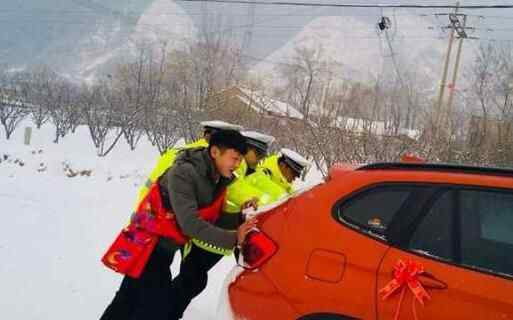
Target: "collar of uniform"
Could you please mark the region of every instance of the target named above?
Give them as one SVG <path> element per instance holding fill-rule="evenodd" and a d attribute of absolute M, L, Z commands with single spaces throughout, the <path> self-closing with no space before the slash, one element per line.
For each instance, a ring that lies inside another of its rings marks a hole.
<path fill-rule="evenodd" d="M 208 143 L 204 137 L 186 145 L 185 148 L 206 148 L 208 147 Z"/>
<path fill-rule="evenodd" d="M 257 167 L 265 172 L 265 169 L 269 170 L 271 175 L 270 176 L 271 180 L 272 180 L 289 192 L 291 192 L 292 188 L 292 184 L 288 182 L 283 174 L 280 169 L 278 163 L 279 155 L 272 155 L 264 160 L 264 161 Z"/>

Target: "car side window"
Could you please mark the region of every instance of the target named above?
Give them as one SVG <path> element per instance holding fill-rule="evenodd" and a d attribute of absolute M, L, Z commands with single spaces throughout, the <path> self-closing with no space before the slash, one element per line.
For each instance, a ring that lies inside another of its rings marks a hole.
<path fill-rule="evenodd" d="M 338 219 L 343 222 L 348 223 L 380 237 L 384 238 L 385 233 L 391 221 L 415 190 L 415 186 L 389 185 L 391 186 L 379 186 L 363 192 L 351 198 L 339 206 L 337 212 Z"/>
<path fill-rule="evenodd" d="M 474 267 L 501 274 L 513 275 L 513 192 L 506 192 L 479 190 L 460 190 L 461 208 L 461 263 L 467 266 Z"/>
<path fill-rule="evenodd" d="M 456 195 L 456 191 L 452 190 L 440 190 L 435 196 L 432 203 L 423 216 L 423 218 L 414 232 L 408 244 L 408 249 L 421 253 L 428 256 L 432 256 L 451 261 L 454 259 L 454 242 L 455 240 L 453 230 L 453 216 L 455 208 Z"/>

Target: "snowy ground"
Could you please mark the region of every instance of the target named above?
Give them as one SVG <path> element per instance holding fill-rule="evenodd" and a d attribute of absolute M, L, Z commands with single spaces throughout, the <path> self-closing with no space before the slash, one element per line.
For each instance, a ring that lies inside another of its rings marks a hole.
<path fill-rule="evenodd" d="M 123 141 L 105 158 L 97 158 L 86 128 L 79 128 L 75 134 L 66 137 L 58 144 L 53 144 L 53 126 L 47 125 L 40 130 L 34 129 L 30 147 L 23 145 L 23 128 L 32 124 L 25 122 L 8 142 L 0 132 L 0 201 L 4 219 L 0 226 L 0 319 L 26 320 L 63 319 L 85 320 L 98 319 L 117 289 L 122 277 L 105 268 L 100 262 L 102 254 L 128 219 L 138 188 L 153 165 L 158 155 L 157 150 L 144 140 L 135 151 L 131 151 Z M 235 262 L 232 257 L 223 259 L 211 272 L 207 289 L 191 305 L 185 316 L 186 320 L 214 319 L 223 281 Z M 65 173 L 66 166 L 75 171 L 92 170 L 91 176 L 68 177 Z M 179 259 L 178 255 L 172 267 L 173 275 L 177 273 Z"/>

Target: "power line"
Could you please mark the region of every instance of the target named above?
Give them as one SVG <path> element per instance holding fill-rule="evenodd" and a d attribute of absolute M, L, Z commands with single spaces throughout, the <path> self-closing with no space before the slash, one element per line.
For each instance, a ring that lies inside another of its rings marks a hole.
<path fill-rule="evenodd" d="M 26 17 L 15 19 L 5 18 L 0 15 L 0 22 L 3 22 L 13 24 L 22 24 L 27 25 L 28 22 L 35 21 L 39 23 L 52 24 L 88 25 L 92 24 L 87 20 L 80 20 L 68 18 L 61 19 L 49 18 L 33 19 Z M 308 25 L 270 25 L 265 23 L 275 19 L 262 19 L 255 22 L 254 28 L 258 29 L 287 30 L 305 29 Z M 167 23 L 140 23 L 140 22 L 135 25 L 136 28 L 142 26 L 153 27 L 157 30 L 162 30 L 156 28 L 173 27 L 178 27 L 189 26 L 189 23 L 173 23 L 172 25 Z M 231 30 L 236 29 L 243 29 L 252 26 L 252 24 L 236 24 L 238 25 L 226 26 L 226 28 Z M 513 31 L 513 29 L 478 28 L 469 28 L 467 29 L 493 31 Z M 325 26 L 320 25 L 318 26 L 311 26 L 307 28 L 310 30 L 324 30 Z M 425 30 L 425 28 L 408 28 L 409 31 L 420 31 Z M 369 23 L 368 31 L 373 30 L 374 26 Z M 445 26 L 440 28 L 448 29 L 449 27 Z M 430 27 L 431 31 L 436 27 Z M 431 33 L 426 35 L 432 35 Z"/>
<path fill-rule="evenodd" d="M 99 15 L 90 11 L 53 10 L 33 10 L 29 9 L 22 12 L 11 10 L 4 10 L 0 9 L 0 16 L 16 18 L 21 17 L 37 17 L 42 14 L 48 15 L 48 14 L 61 16 L 63 15 L 72 16 L 82 16 L 86 17 Z M 201 16 L 202 14 L 198 12 L 186 12 L 182 13 L 174 12 L 163 12 L 159 13 L 144 13 L 144 15 L 148 15 L 154 17 L 179 16 Z M 310 17 L 314 14 L 297 14 L 292 12 L 284 14 L 276 13 L 258 13 L 258 17 Z M 349 17 L 376 17 L 376 14 L 370 14 L 356 13 L 354 14 L 334 14 L 331 16 Z M 247 17 L 247 13 L 243 13 L 223 12 L 223 15 L 230 16 L 234 16 Z M 126 18 L 127 16 L 136 17 L 143 16 L 140 14 L 128 12 L 123 14 Z M 416 14 L 397 14 L 396 17 L 408 17 L 415 16 Z M 505 18 L 513 19 L 513 17 L 502 17 Z M 423 14 L 418 14 L 420 16 L 428 16 Z M 323 16 L 329 16 L 331 15 L 320 15 Z M 476 17 L 480 17 L 479 15 L 475 15 Z"/>
<path fill-rule="evenodd" d="M 272 1 L 262 1 L 258 0 L 254 1 L 238 0 L 175 0 L 179 2 L 200 2 L 223 3 L 233 4 L 256 5 L 285 6 L 297 6 L 320 7 L 356 8 L 393 8 L 416 9 L 454 9 L 458 7 L 456 5 L 431 5 L 409 4 L 340 4 L 318 3 L 294 2 Z M 513 9 L 513 5 L 466 5 L 462 6 L 459 6 L 460 9 L 467 9 L 471 10 L 480 9 Z"/>
<path fill-rule="evenodd" d="M 276 26 L 256 25 L 253 33 L 259 37 L 272 38 L 283 38 L 279 35 L 281 31 L 296 30 L 300 30 L 300 27 L 289 26 Z M 145 29 L 151 32 L 160 33 L 167 36 L 173 35 L 176 31 L 172 30 L 166 30 L 164 24 L 140 24 L 135 27 L 138 28 Z M 403 40 L 442 40 L 442 37 L 431 34 L 421 34 L 417 33 L 414 35 L 402 35 L 399 37 Z M 370 32 L 359 34 L 351 33 L 350 35 L 344 36 L 341 39 L 378 39 L 380 38 Z M 225 32 L 242 33 L 246 31 L 240 29 L 246 28 L 246 25 L 236 25 L 238 26 L 228 27 L 220 31 L 211 31 L 211 33 L 221 33 Z M 49 24 L 58 23 L 66 25 L 88 25 L 88 22 L 76 21 L 69 21 L 56 20 L 52 21 L 40 21 L 40 22 Z M 483 37 L 478 40 L 494 42 L 511 42 L 513 40 L 496 38 Z M 129 35 L 134 34 L 135 31 L 131 30 L 121 30 L 112 34 Z M 476 30 L 485 30 L 489 32 L 494 31 L 501 31 L 505 32 L 505 30 L 474 28 Z M 19 20 L 13 23 L 20 24 L 26 24 L 26 21 Z M 409 31 L 419 31 L 425 29 L 409 29 Z M 179 24 L 179 26 L 187 26 L 187 24 Z M 265 31 L 266 30 L 272 30 L 272 33 Z M 0 19 L 0 23 L 6 20 Z M 478 39 L 469 39 L 473 41 Z M 313 30 L 317 30 L 317 28 L 313 28 Z"/>
<path fill-rule="evenodd" d="M 9 9 L 0 9 L 0 17 L 10 17 L 14 18 L 23 17 L 37 17 L 41 14 L 63 15 L 86 16 L 99 16 L 96 12 L 91 11 L 77 10 L 47 9 L 33 9 L 29 8 L 22 11 Z M 144 13 L 144 15 L 149 15 L 153 17 L 170 16 L 202 16 L 201 12 L 188 12 L 176 12 Z M 298 14 L 293 12 L 283 14 L 277 13 L 257 13 L 259 17 L 269 16 L 270 17 L 308 17 L 313 15 L 311 14 Z M 501 19 L 512 20 L 513 16 L 482 15 L 476 14 L 467 14 L 467 16 L 471 17 L 493 19 Z M 351 14 L 344 14 L 338 13 L 331 16 L 351 17 L 377 17 L 376 13 L 370 14 L 359 13 Z M 410 14 L 405 13 L 401 14 L 393 14 L 398 17 L 409 17 L 417 15 L 423 17 L 444 15 L 435 13 L 431 14 Z M 143 15 L 133 11 L 128 11 L 121 14 L 125 17 L 131 16 L 134 17 L 138 17 Z M 231 16 L 237 16 L 246 17 L 248 13 L 243 13 L 223 12 L 224 15 Z M 190 0 L 192 1 L 205 1 L 209 2 L 211 0 Z M 324 16 L 329 16 L 331 15 L 321 15 Z M 228 2 L 233 2 L 231 1 L 225 0 Z M 249 1 L 248 4 L 252 4 Z"/>
<path fill-rule="evenodd" d="M 504 19 L 509 20 L 513 19 L 513 17 L 501 16 L 483 15 L 467 15 L 467 16 L 480 18 L 493 19 Z"/>

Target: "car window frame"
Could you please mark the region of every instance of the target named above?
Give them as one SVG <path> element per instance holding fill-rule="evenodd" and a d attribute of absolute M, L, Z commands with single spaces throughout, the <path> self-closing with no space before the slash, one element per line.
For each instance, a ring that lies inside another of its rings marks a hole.
<path fill-rule="evenodd" d="M 387 231 L 393 224 L 396 217 L 402 215 L 404 211 L 414 199 L 410 196 L 403 204 L 391 221 L 389 226 L 383 235 L 374 232 L 369 228 L 360 225 L 347 220 L 340 213 L 340 209 L 344 207 L 348 202 L 353 201 L 367 193 L 371 192 L 373 190 L 385 187 L 431 187 L 430 184 L 414 182 L 381 182 L 377 183 L 374 183 L 358 189 L 344 196 L 335 202 L 331 210 L 333 219 L 338 223 L 350 228 L 373 239 L 391 246 L 397 241 L 393 240 L 398 236 Z"/>
<path fill-rule="evenodd" d="M 391 234 L 387 236 L 381 236 L 369 230 L 364 230 L 362 226 L 355 225 L 343 218 L 339 213 L 339 209 L 348 202 L 356 198 L 363 193 L 379 187 L 388 186 L 425 186 L 434 188 L 434 190 L 447 189 L 446 192 L 451 189 L 462 190 L 477 190 L 507 193 L 513 194 L 513 188 L 496 187 L 492 187 L 480 185 L 448 183 L 437 183 L 406 181 L 399 182 L 379 182 L 367 185 L 341 197 L 332 205 L 331 216 L 338 224 L 349 228 L 374 240 L 404 252 L 452 266 L 475 272 L 480 274 L 497 277 L 511 281 L 513 279 L 513 275 L 510 275 L 460 263 L 461 259 L 461 233 L 452 238 L 457 242 L 457 249 L 456 254 L 458 262 L 452 261 L 436 256 L 426 254 L 417 250 L 411 250 L 404 245 L 404 239 L 401 235 L 400 240 L 390 239 L 390 237 L 398 236 L 396 234 Z M 459 228 L 461 209 L 459 192 L 456 192 L 458 200 L 455 205 L 457 214 L 453 214 L 453 229 L 457 224 L 458 230 Z M 425 203 L 422 204 L 422 208 L 415 213 L 411 213 L 415 219 L 419 218 L 422 212 L 426 210 L 426 214 L 436 202 L 433 202 L 428 208 L 424 208 Z M 403 235 L 409 239 L 414 233 L 422 221 L 422 217 L 415 228 L 411 228 Z M 404 216 L 404 208 L 407 202 L 412 202 L 408 199 L 397 213 L 395 217 Z"/>
<path fill-rule="evenodd" d="M 463 264 L 461 256 L 461 209 L 461 198 L 460 191 L 465 190 L 487 192 L 508 193 L 513 196 L 513 189 L 495 187 L 491 187 L 475 185 L 451 184 L 440 184 L 441 189 L 446 189 L 445 192 L 451 191 L 456 191 L 456 196 L 455 211 L 452 215 L 453 221 L 453 231 L 456 235 L 452 239 L 456 242 L 455 261 L 451 261 L 437 256 L 426 254 L 417 250 L 413 250 L 407 247 L 408 243 L 400 243 L 393 246 L 397 249 L 428 259 L 456 267 L 491 276 L 493 276 L 509 280 L 513 280 L 513 274 L 507 274 L 499 272 L 473 265 Z M 419 215 L 419 220 L 415 228 L 409 235 L 409 240 L 411 238 L 431 208 L 435 205 L 436 201 L 434 201 L 429 207 L 422 210 L 424 215 Z"/>

